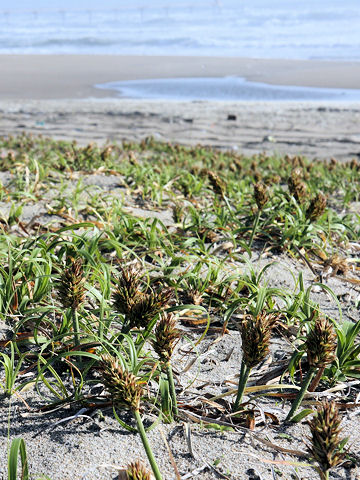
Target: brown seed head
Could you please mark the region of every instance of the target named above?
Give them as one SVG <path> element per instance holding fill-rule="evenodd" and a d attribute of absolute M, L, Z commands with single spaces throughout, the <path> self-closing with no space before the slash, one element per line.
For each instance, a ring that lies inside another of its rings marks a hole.
<path fill-rule="evenodd" d="M 298 203 L 302 203 L 304 200 L 306 196 L 307 190 L 305 183 L 302 181 L 303 175 L 301 168 L 296 168 L 292 171 L 291 175 L 288 180 L 288 185 L 290 193 L 292 194 Z"/>
<path fill-rule="evenodd" d="M 337 344 L 337 337 L 332 323 L 327 318 L 320 316 L 316 316 L 314 323 L 307 337 L 306 343 L 307 355 L 310 367 L 321 368 L 332 362 L 336 356 L 335 352 Z"/>
<path fill-rule="evenodd" d="M 327 203 L 327 198 L 322 192 L 318 192 L 316 196 L 312 199 L 306 213 L 306 217 L 311 221 L 315 221 L 322 216 L 325 211 Z"/>
<path fill-rule="evenodd" d="M 243 170 L 243 164 L 241 160 L 242 159 L 235 158 L 233 164 L 234 162 L 234 164 L 236 168 L 239 173 Z"/>
<path fill-rule="evenodd" d="M 161 318 L 157 325 L 155 332 L 155 339 L 153 343 L 153 348 L 160 358 L 161 362 L 169 362 L 172 356 L 175 345 L 177 341 L 180 337 L 180 331 L 176 327 L 176 319 L 174 315 L 170 313 L 165 313 Z"/>
<path fill-rule="evenodd" d="M 215 193 L 220 196 L 225 196 L 226 186 L 224 182 L 217 174 L 210 170 L 208 170 L 207 173 L 208 178 L 211 186 Z"/>
<path fill-rule="evenodd" d="M 291 163 L 292 162 L 294 168 L 299 167 L 305 168 L 304 167 L 304 162 L 302 157 L 300 156 L 296 156 L 291 159 Z"/>
<path fill-rule="evenodd" d="M 340 426 L 341 420 L 338 414 L 338 410 L 335 402 L 324 401 L 317 411 L 313 418 L 308 423 L 311 433 L 311 437 L 308 437 L 311 442 L 308 446 L 308 450 L 310 454 L 319 465 L 323 473 L 340 464 L 344 459 L 347 453 L 343 451 L 339 451 L 339 445 L 342 440 L 339 437 L 341 430 Z"/>
<path fill-rule="evenodd" d="M 86 280 L 83 271 L 83 263 L 81 258 L 77 258 L 76 260 L 71 259 L 68 267 L 66 267 L 61 276 L 57 286 L 59 299 L 64 308 L 70 308 L 73 310 L 77 310 L 84 301 L 85 293 L 85 289 L 84 284 Z"/>
<path fill-rule="evenodd" d="M 259 210 L 262 210 L 268 201 L 269 198 L 268 193 L 268 189 L 265 184 L 261 182 L 257 182 L 254 186 L 254 194 L 255 200 Z"/>
<path fill-rule="evenodd" d="M 338 163 L 336 159 L 335 158 L 331 158 L 330 161 L 329 166 L 329 170 L 331 171 L 335 169 Z"/>
<path fill-rule="evenodd" d="M 279 315 L 275 313 L 269 313 L 262 311 L 256 316 L 248 315 L 240 325 L 239 328 L 242 340 L 243 360 L 247 367 L 252 368 L 265 359 L 269 351 L 269 345 L 272 329 L 279 317 Z"/>
<path fill-rule="evenodd" d="M 108 145 L 108 146 L 104 148 L 100 155 L 103 162 L 107 162 L 106 161 L 110 156 L 114 148 L 114 146 L 112 145 Z"/>
<path fill-rule="evenodd" d="M 198 290 L 198 289 L 191 287 L 185 291 L 185 302 L 190 304 L 197 305 L 201 305 L 203 300 L 203 293 Z"/>
<path fill-rule="evenodd" d="M 169 288 L 164 288 L 159 292 L 155 292 L 138 295 L 135 299 L 128 314 L 131 326 L 141 327 L 146 328 L 151 320 L 153 320 L 155 316 L 163 310 L 174 294 L 173 289 Z"/>
<path fill-rule="evenodd" d="M 127 408 L 133 411 L 139 410 L 141 396 L 143 392 L 142 388 L 137 379 L 132 373 L 124 369 L 120 364 L 118 360 L 110 355 L 102 355 L 101 360 L 99 365 L 102 377 L 101 380 L 106 389 L 111 395 L 114 405 L 121 407 Z"/>
<path fill-rule="evenodd" d="M 215 231 L 205 227 L 200 227 L 197 232 L 200 237 L 203 237 L 205 242 L 208 243 L 214 243 L 219 240 L 219 234 L 215 232 Z"/>
<path fill-rule="evenodd" d="M 130 313 L 132 307 L 137 297 L 140 293 L 138 289 L 140 283 L 141 273 L 141 269 L 136 265 L 132 265 L 125 267 L 121 268 L 121 270 L 116 289 L 113 295 L 114 303 L 115 308 L 119 313 L 126 314 Z"/>
<path fill-rule="evenodd" d="M 354 158 L 349 162 L 348 163 L 349 167 L 353 170 L 357 170 L 359 165 L 356 159 Z"/>

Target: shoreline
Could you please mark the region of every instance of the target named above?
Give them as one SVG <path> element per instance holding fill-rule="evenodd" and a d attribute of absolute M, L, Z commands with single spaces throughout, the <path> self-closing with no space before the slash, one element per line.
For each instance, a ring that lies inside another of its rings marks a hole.
<path fill-rule="evenodd" d="M 0 100 L 28 100 L 106 98 L 117 98 L 115 91 L 96 88 L 95 85 L 119 81 L 170 78 L 190 78 L 238 76 L 252 82 L 259 82 L 271 85 L 349 89 L 360 89 L 360 62 L 303 60 L 261 59 L 222 57 L 140 56 L 104 55 L 23 55 L 1 54 L 0 59 L 1 79 Z"/>

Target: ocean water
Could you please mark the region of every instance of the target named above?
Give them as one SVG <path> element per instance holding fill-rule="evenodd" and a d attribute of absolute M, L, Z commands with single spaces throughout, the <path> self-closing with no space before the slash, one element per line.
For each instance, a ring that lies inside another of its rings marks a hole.
<path fill-rule="evenodd" d="M 251 82 L 239 77 L 225 77 L 223 78 L 188 78 L 158 79 L 110 82 L 96 87 L 101 88 L 115 90 L 118 96 L 124 98 L 170 100 L 174 99 L 186 101 L 206 100 L 225 101 L 313 101 L 360 102 L 360 90 L 325 88 L 318 88 L 291 86 L 282 86 L 270 85 L 258 82 Z"/>
<path fill-rule="evenodd" d="M 257 58 L 270 58 L 360 60 L 360 0 L 170 0 L 126 0 L 0 0 L 0 53 L 81 54 L 199 55 L 224 56 L 237 56 Z"/>

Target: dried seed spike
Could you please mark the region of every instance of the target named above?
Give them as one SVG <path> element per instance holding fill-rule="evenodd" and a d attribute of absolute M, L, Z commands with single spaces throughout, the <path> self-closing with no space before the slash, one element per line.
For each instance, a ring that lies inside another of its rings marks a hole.
<path fill-rule="evenodd" d="M 190 304 L 197 305 L 201 305 L 203 300 L 203 293 L 201 293 L 198 289 L 191 287 L 185 291 L 185 302 Z"/>
<path fill-rule="evenodd" d="M 327 198 L 322 192 L 318 192 L 316 196 L 312 199 L 308 209 L 307 208 L 306 217 L 311 221 L 315 221 L 322 216 L 326 208 L 327 202 Z"/>
<path fill-rule="evenodd" d="M 132 305 L 128 314 L 130 320 L 131 328 L 135 326 L 139 328 L 141 327 L 146 328 L 151 320 L 153 320 L 155 316 L 163 310 L 175 292 L 170 288 L 165 288 L 158 292 L 153 292 L 149 294 L 144 294 L 138 295 Z"/>
<path fill-rule="evenodd" d="M 211 185 L 215 193 L 220 196 L 225 196 L 226 186 L 224 182 L 217 174 L 210 170 L 208 170 L 207 173 L 208 178 Z"/>
<path fill-rule="evenodd" d="M 337 344 L 337 337 L 332 322 L 323 316 L 316 316 L 315 319 L 314 324 L 307 337 L 306 343 L 307 355 L 310 367 L 321 368 L 332 362 L 336 356 L 335 352 Z"/>
<path fill-rule="evenodd" d="M 269 313 L 262 311 L 257 316 L 247 315 L 244 321 L 241 323 L 239 328 L 242 340 L 243 360 L 247 367 L 252 368 L 265 359 L 269 351 L 269 345 L 272 329 L 280 316 L 276 313 Z"/>
<path fill-rule="evenodd" d="M 329 258 L 324 261 L 324 272 L 328 270 L 330 268 L 333 270 L 330 276 L 334 276 L 338 274 L 339 273 L 345 275 L 346 275 L 350 268 L 349 264 L 347 259 L 339 255 L 335 254 Z"/>
<path fill-rule="evenodd" d="M 85 289 L 84 284 L 86 280 L 83 271 L 83 263 L 80 257 L 75 260 L 68 258 L 67 261 L 69 265 L 62 274 L 58 286 L 58 295 L 63 307 L 66 308 L 70 308 L 73 310 L 78 310 L 80 306 L 84 301 L 85 293 Z"/>
<path fill-rule="evenodd" d="M 330 161 L 329 166 L 329 170 L 331 171 L 335 169 L 338 164 L 337 160 L 335 158 L 331 158 Z"/>
<path fill-rule="evenodd" d="M 132 307 L 135 301 L 137 296 L 142 293 L 139 290 L 140 279 L 142 272 L 138 265 L 128 265 L 130 266 L 120 268 L 121 270 L 116 289 L 113 295 L 114 303 L 115 308 L 119 313 L 126 314 L 130 313 Z"/>
<path fill-rule="evenodd" d="M 153 348 L 160 358 L 161 362 L 166 362 L 170 361 L 176 342 L 180 337 L 180 331 L 176 327 L 176 319 L 174 315 L 170 313 L 165 313 L 161 318 L 156 327 L 155 332 L 155 339 L 153 343 Z"/>
<path fill-rule="evenodd" d="M 268 189 L 264 183 L 262 182 L 257 182 L 254 186 L 254 194 L 255 200 L 259 210 L 262 210 L 268 201 L 269 198 L 268 193 Z"/>
<path fill-rule="evenodd" d="M 312 442 L 307 447 L 310 454 L 319 465 L 324 474 L 332 468 L 340 464 L 344 459 L 346 455 L 346 451 L 339 451 L 339 446 L 342 441 L 339 437 L 341 430 L 340 426 L 341 420 L 338 413 L 338 409 L 335 402 L 328 402 L 326 399 L 317 410 L 317 412 L 312 419 L 308 423 L 312 436 L 307 438 Z"/>
<path fill-rule="evenodd" d="M 354 158 L 349 162 L 348 163 L 349 167 L 353 170 L 359 169 L 358 168 L 358 163 L 356 159 Z"/>
<path fill-rule="evenodd" d="M 111 395 L 114 404 L 123 407 L 127 408 L 133 411 L 139 410 L 141 396 L 143 392 L 142 388 L 137 379 L 132 373 L 124 369 L 116 358 L 109 355 L 102 355 L 99 365 L 102 377 L 101 381 L 104 385 L 106 389 Z"/>
<path fill-rule="evenodd" d="M 288 180 L 288 185 L 290 193 L 294 196 L 294 197 L 298 203 L 302 203 L 304 200 L 306 196 L 306 186 L 304 182 L 302 181 L 303 175 L 301 168 L 296 168 L 292 171 L 291 175 Z"/>

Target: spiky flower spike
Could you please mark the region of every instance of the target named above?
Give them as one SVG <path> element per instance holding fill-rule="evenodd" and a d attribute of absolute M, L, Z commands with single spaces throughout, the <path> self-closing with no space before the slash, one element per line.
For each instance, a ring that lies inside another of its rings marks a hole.
<path fill-rule="evenodd" d="M 101 381 L 107 390 L 111 395 L 114 405 L 127 408 L 134 412 L 139 410 L 140 406 L 140 401 L 143 390 L 136 377 L 130 372 L 124 369 L 116 358 L 109 355 L 102 355 L 99 366 L 102 376 Z"/>
<path fill-rule="evenodd" d="M 290 193 L 294 196 L 298 203 L 303 203 L 304 200 L 306 196 L 306 186 L 302 180 L 302 171 L 300 168 L 296 168 L 292 171 L 291 175 L 288 180 L 288 185 Z"/>
<path fill-rule="evenodd" d="M 131 310 L 131 308 L 134 303 L 136 297 L 139 293 L 138 289 L 140 284 L 141 272 L 140 268 L 136 265 L 130 265 L 130 266 L 121 268 L 121 272 L 118 281 L 116 289 L 113 295 L 114 302 L 114 306 L 118 312 L 124 314 L 128 314 Z"/>
<path fill-rule="evenodd" d="M 308 423 L 310 428 L 311 436 L 309 439 L 312 443 L 307 447 L 310 454 L 318 464 L 320 468 L 320 476 L 322 480 L 327 480 L 329 470 L 342 462 L 346 456 L 346 452 L 338 450 L 341 442 L 342 444 L 342 439 L 338 438 L 341 432 L 340 424 L 341 422 L 335 402 L 324 401 L 321 405 L 312 419 Z"/>
<path fill-rule="evenodd" d="M 131 307 L 128 315 L 131 328 L 135 326 L 139 328 L 146 328 L 151 321 L 164 308 L 172 297 L 174 293 L 173 289 L 169 288 L 165 288 L 158 292 L 153 292 L 149 294 L 141 294 L 136 297 Z"/>
<path fill-rule="evenodd" d="M 246 366 L 252 368 L 265 359 L 269 351 L 269 343 L 272 329 L 279 317 L 277 313 L 267 313 L 266 311 L 262 311 L 256 316 L 248 315 L 242 323 L 241 323 L 239 328 L 242 340 L 243 360 Z"/>
<path fill-rule="evenodd" d="M 226 187 L 225 183 L 224 182 L 217 174 L 210 170 L 208 170 L 207 173 L 208 178 L 211 185 L 213 189 L 216 194 L 223 197 L 225 195 Z"/>
<path fill-rule="evenodd" d="M 262 311 L 256 316 L 248 315 L 242 323 L 241 323 L 239 328 L 242 340 L 242 347 L 243 355 L 239 379 L 237 395 L 235 402 L 233 406 L 233 411 L 238 411 L 251 370 L 255 366 L 265 359 L 269 351 L 269 345 L 272 329 L 279 317 L 279 314 L 275 313 L 267 313 L 266 311 Z"/>
<path fill-rule="evenodd" d="M 131 410 L 135 418 L 140 436 L 151 466 L 155 476 L 156 480 L 163 480 L 150 445 L 148 441 L 139 410 L 140 410 L 140 402 L 143 390 L 137 378 L 130 372 L 124 369 L 120 364 L 118 360 L 110 355 L 102 355 L 99 363 L 99 367 L 102 375 L 101 381 L 104 385 L 106 389 L 111 395 L 113 403 L 115 407 L 123 407 Z M 135 478 L 144 478 L 142 477 L 132 477 Z"/>
<path fill-rule="evenodd" d="M 147 469 L 142 462 L 138 461 L 136 461 L 129 464 L 126 471 L 127 479 L 128 480 L 151 480 L 152 477 L 150 472 Z"/>
<path fill-rule="evenodd" d="M 268 189 L 264 183 L 262 182 L 257 182 L 254 186 L 254 194 L 255 200 L 259 210 L 262 210 L 268 201 L 269 198 L 268 193 Z"/>
<path fill-rule="evenodd" d="M 332 323 L 326 318 L 318 315 L 315 319 L 314 325 L 307 337 L 306 344 L 308 360 L 310 367 L 320 368 L 332 362 L 336 358 L 335 352 L 337 344 L 337 336 Z"/>
<path fill-rule="evenodd" d="M 327 203 L 327 198 L 322 192 L 318 192 L 316 196 L 312 199 L 310 204 L 306 212 L 306 216 L 311 222 L 315 221 L 322 216 L 325 211 Z"/>
<path fill-rule="evenodd" d="M 153 347 L 155 351 L 158 355 L 160 359 L 160 361 L 165 363 L 169 362 L 172 356 L 176 341 L 180 338 L 180 331 L 176 327 L 176 319 L 174 315 L 170 313 L 165 313 L 161 318 L 156 327 L 155 332 L 155 339 L 153 343 Z"/>
<path fill-rule="evenodd" d="M 71 259 L 69 266 L 64 271 L 61 276 L 58 286 L 58 296 L 64 308 L 70 308 L 74 311 L 76 311 L 84 301 L 85 293 L 85 289 L 84 284 L 86 280 L 83 271 L 83 263 L 81 258 L 77 258 L 76 260 Z"/>
<path fill-rule="evenodd" d="M 159 357 L 161 366 L 161 384 L 169 387 L 164 388 L 160 388 L 161 392 L 161 408 L 165 418 L 168 421 L 172 421 L 173 415 L 178 416 L 178 410 L 176 392 L 171 362 L 171 358 L 173 353 L 176 342 L 180 337 L 180 332 L 176 327 L 176 320 L 173 314 L 169 313 L 164 313 L 161 317 L 155 330 L 155 339 L 153 342 L 153 348 Z M 169 401 L 171 398 L 171 404 Z"/>
<path fill-rule="evenodd" d="M 335 352 L 337 344 L 337 337 L 333 325 L 327 318 L 317 315 L 313 312 L 315 318 L 313 326 L 308 334 L 307 339 L 305 343 L 309 365 L 309 370 L 301 385 L 301 388 L 292 404 L 291 408 L 286 418 L 286 421 L 292 421 L 295 413 L 299 407 L 306 393 L 317 370 L 319 370 L 310 389 L 314 391 L 326 366 L 334 360 L 336 356 Z"/>

